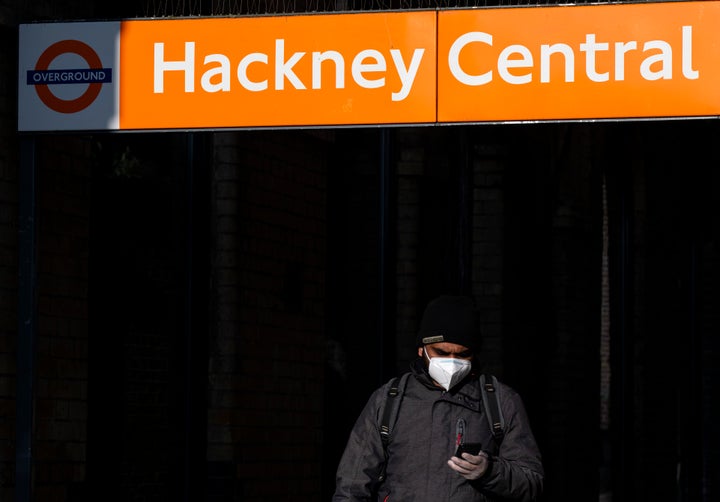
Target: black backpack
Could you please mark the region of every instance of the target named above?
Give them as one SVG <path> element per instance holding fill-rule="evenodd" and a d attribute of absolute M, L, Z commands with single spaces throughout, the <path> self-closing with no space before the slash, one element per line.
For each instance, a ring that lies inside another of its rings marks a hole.
<path fill-rule="evenodd" d="M 387 446 L 390 442 L 398 411 L 410 372 L 401 376 L 393 378 L 380 411 L 381 422 L 379 428 L 385 454 L 385 464 L 387 464 Z M 482 399 L 492 434 L 499 445 L 503 437 L 505 424 L 499 400 L 498 384 L 496 376 L 483 374 L 479 376 Z M 385 465 L 384 465 L 379 478 L 380 482 L 384 481 L 385 475 Z"/>

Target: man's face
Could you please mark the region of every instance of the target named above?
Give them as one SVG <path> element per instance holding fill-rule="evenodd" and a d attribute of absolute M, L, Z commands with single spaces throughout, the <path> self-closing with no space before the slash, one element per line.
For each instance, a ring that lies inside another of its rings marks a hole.
<path fill-rule="evenodd" d="M 438 357 L 449 358 L 455 358 L 468 360 L 472 360 L 473 356 L 473 352 L 468 348 L 462 345 L 446 342 L 440 342 L 436 343 L 428 344 L 418 348 L 418 356 L 424 359 L 427 366 L 429 363 L 428 358 Z M 423 357 L 423 347 L 427 353 L 427 358 Z"/>

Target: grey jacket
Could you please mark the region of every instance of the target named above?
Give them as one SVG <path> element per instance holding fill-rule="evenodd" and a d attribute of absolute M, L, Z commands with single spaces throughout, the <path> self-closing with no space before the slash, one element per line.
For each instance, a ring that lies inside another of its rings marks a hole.
<path fill-rule="evenodd" d="M 474 374 L 448 392 L 433 385 L 422 360 L 418 359 L 413 365 L 388 449 L 387 478 L 378 488 L 377 500 L 384 502 L 484 502 L 499 501 L 532 502 L 537 500 L 542 490 L 544 474 L 540 455 L 520 396 L 511 388 L 501 383 L 498 390 L 505 423 L 505 435 L 499 446 L 493 439 L 481 399 L 478 377 Z M 373 393 L 354 425 L 338 468 L 333 502 L 350 501 L 373 501 L 372 492 L 381 470 L 384 456 L 379 430 L 379 411 L 389 386 L 389 381 Z M 461 418 L 464 422 L 465 442 L 480 442 L 491 459 L 491 467 L 480 479 L 469 482 L 446 464 L 455 451 L 458 423 Z"/>

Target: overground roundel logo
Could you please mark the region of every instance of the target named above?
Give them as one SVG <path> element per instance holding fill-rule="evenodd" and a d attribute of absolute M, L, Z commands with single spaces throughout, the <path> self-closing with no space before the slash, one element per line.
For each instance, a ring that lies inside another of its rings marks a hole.
<path fill-rule="evenodd" d="M 35 86 L 36 92 L 41 101 L 49 108 L 59 113 L 71 114 L 83 110 L 92 104 L 98 96 L 102 88 L 102 83 L 110 83 L 112 79 L 112 68 L 102 68 L 102 63 L 97 53 L 89 45 L 77 40 L 62 40 L 51 45 L 41 54 L 34 69 L 27 72 L 27 84 Z M 50 64 L 58 57 L 68 53 L 77 54 L 87 63 L 88 68 L 78 69 L 50 69 Z M 76 85 L 84 83 L 88 87 L 80 96 L 74 99 L 62 99 L 56 96 L 50 89 L 49 85 Z"/>

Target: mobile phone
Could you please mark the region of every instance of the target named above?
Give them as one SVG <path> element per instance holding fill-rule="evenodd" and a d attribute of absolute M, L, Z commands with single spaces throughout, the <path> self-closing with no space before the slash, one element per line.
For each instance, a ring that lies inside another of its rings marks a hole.
<path fill-rule="evenodd" d="M 478 455 L 481 449 L 481 443 L 463 443 L 458 446 L 454 456 L 462 458 L 462 453 L 466 452 L 474 455 Z"/>

